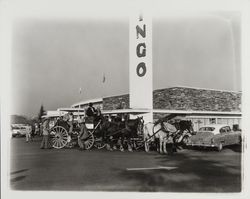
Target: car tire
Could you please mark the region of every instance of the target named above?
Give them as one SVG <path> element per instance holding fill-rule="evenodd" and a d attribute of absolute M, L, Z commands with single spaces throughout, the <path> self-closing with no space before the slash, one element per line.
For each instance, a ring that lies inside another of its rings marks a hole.
<path fill-rule="evenodd" d="M 218 152 L 222 151 L 223 147 L 223 144 L 220 142 L 217 148 L 217 151 L 220 151 Z"/>
<path fill-rule="evenodd" d="M 243 144 L 242 143 L 242 138 L 243 137 L 239 136 L 239 145 Z"/>

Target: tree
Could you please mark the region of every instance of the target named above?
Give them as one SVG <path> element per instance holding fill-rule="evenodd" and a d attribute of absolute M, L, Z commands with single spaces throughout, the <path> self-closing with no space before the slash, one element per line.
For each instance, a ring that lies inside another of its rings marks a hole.
<path fill-rule="evenodd" d="M 38 114 L 38 120 L 41 121 L 42 116 L 45 115 L 45 111 L 43 105 L 41 105 L 40 110 Z"/>

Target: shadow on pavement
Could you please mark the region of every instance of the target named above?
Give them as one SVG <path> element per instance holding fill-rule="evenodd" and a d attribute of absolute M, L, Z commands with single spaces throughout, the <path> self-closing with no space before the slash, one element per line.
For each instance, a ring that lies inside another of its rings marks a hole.
<path fill-rule="evenodd" d="M 184 154 L 178 154 L 178 153 L 171 157 L 169 156 L 157 156 L 157 160 L 161 166 L 165 166 L 178 167 L 177 169 L 171 170 L 162 169 L 158 170 L 151 170 L 129 171 L 121 171 L 120 175 L 125 181 L 130 180 L 133 185 L 138 188 L 138 191 L 149 192 L 159 191 L 174 192 L 241 192 L 241 172 L 240 166 L 229 165 L 219 161 L 212 161 L 199 157 L 192 156 L 188 156 Z M 240 165 L 240 159 L 238 164 Z"/>
<path fill-rule="evenodd" d="M 13 178 L 9 181 L 12 183 L 19 181 L 20 181 L 26 178 L 26 176 L 20 176 Z"/>
<path fill-rule="evenodd" d="M 231 145 L 229 146 L 224 146 L 221 152 L 223 152 L 223 150 L 229 149 L 235 152 L 241 153 L 242 151 L 242 146 L 240 145 Z M 209 147 L 190 147 L 192 146 L 188 147 L 187 149 L 197 151 L 213 151 L 219 153 L 215 148 Z"/>
<path fill-rule="evenodd" d="M 242 151 L 242 145 L 233 145 L 225 147 L 225 148 L 231 149 L 232 151 L 241 153 Z"/>
<path fill-rule="evenodd" d="M 30 170 L 28 169 L 24 169 L 20 170 L 14 171 L 10 173 L 11 175 L 24 172 Z"/>

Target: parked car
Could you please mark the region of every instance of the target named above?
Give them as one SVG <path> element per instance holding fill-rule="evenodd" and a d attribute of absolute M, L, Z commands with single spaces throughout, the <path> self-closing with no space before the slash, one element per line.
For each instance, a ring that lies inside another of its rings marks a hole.
<path fill-rule="evenodd" d="M 11 124 L 12 137 L 23 136 L 25 136 L 27 131 L 29 130 L 29 126 L 27 125 L 17 124 L 13 124 L 12 126 Z"/>
<path fill-rule="evenodd" d="M 216 148 L 220 152 L 223 148 L 225 146 L 237 144 L 241 144 L 241 132 L 239 131 L 232 131 L 229 125 L 223 124 L 210 124 L 212 125 L 207 125 L 200 128 L 198 132 L 194 135 L 190 137 L 187 143 L 187 146 L 211 147 Z"/>

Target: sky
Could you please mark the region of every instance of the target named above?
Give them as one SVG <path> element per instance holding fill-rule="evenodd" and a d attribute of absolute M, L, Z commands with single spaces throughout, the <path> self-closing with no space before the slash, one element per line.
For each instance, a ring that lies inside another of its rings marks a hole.
<path fill-rule="evenodd" d="M 13 25 L 12 44 L 12 94 L 13 114 L 19 114 L 31 116 L 37 115 L 41 105 L 47 110 L 54 110 L 60 107 L 67 107 L 79 101 L 106 96 L 125 94 L 129 92 L 129 19 L 125 17 L 117 19 L 83 19 L 79 20 L 67 19 L 31 19 L 19 20 Z M 240 14 L 235 12 L 213 12 L 209 13 L 180 14 L 164 17 L 153 17 L 153 85 L 154 89 L 176 86 L 184 86 L 239 91 L 241 90 L 240 29 Z M 105 81 L 103 84 L 103 75 L 105 75 Z M 80 95 L 79 88 L 83 89 Z"/>

